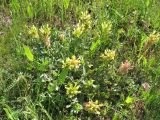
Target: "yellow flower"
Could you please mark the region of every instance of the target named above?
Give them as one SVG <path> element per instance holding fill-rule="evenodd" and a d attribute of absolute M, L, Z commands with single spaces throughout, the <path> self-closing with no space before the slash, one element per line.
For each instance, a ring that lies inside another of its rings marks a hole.
<path fill-rule="evenodd" d="M 112 25 L 111 21 L 106 21 L 108 22 L 104 22 L 100 25 L 102 26 L 102 31 L 103 33 L 107 33 L 107 34 L 111 32 L 112 26 Z"/>
<path fill-rule="evenodd" d="M 92 20 L 91 19 L 91 15 L 87 13 L 89 12 L 86 11 L 84 12 L 82 12 L 82 14 L 78 23 L 76 27 L 73 32 L 73 35 L 77 37 L 80 37 L 84 31 L 88 29 L 89 28 L 91 28 Z"/>
<path fill-rule="evenodd" d="M 41 35 L 42 34 L 44 36 L 50 36 L 51 32 L 51 29 L 48 24 L 43 26 L 40 28 Z"/>
<path fill-rule="evenodd" d="M 29 33 L 29 36 L 30 34 L 33 38 L 37 38 L 38 39 L 39 38 L 38 29 L 33 25 L 30 29 L 28 33 Z"/>
<path fill-rule="evenodd" d="M 71 58 L 67 58 L 64 64 L 63 63 L 63 67 L 67 67 L 71 70 L 75 69 L 73 70 L 75 70 L 79 68 L 80 66 L 80 59 L 78 58 L 77 60 L 76 56 L 73 55 Z"/>
<path fill-rule="evenodd" d="M 84 103 L 84 109 L 89 112 L 92 113 L 100 115 L 98 114 L 100 114 L 100 110 L 102 106 L 105 106 L 103 104 L 99 104 L 98 100 L 94 101 L 96 102 L 91 101 Z"/>
<path fill-rule="evenodd" d="M 91 19 L 91 15 L 87 13 L 89 12 L 87 11 L 83 12 L 82 13 L 82 14 L 80 18 L 82 23 L 84 24 L 85 28 L 86 29 L 91 28 L 92 20 Z"/>
<path fill-rule="evenodd" d="M 51 45 L 50 35 L 51 33 L 51 28 L 47 25 L 49 24 L 42 26 L 40 29 L 41 35 L 44 42 L 47 47 L 50 47 Z"/>
<path fill-rule="evenodd" d="M 145 50 L 149 48 L 154 44 L 160 39 L 160 34 L 158 32 L 157 34 L 155 30 L 154 32 L 152 32 L 149 36 L 147 41 L 145 42 L 144 47 Z"/>
<path fill-rule="evenodd" d="M 106 60 L 114 60 L 115 56 L 115 51 L 107 49 L 106 49 L 104 53 L 105 54 L 101 54 L 101 57 Z"/>
<path fill-rule="evenodd" d="M 91 19 L 91 15 L 87 13 L 89 12 L 87 11 L 83 12 L 82 11 L 80 19 L 83 21 L 86 20 L 90 20 Z"/>
<path fill-rule="evenodd" d="M 158 32 L 157 34 L 155 30 L 154 32 L 152 32 L 149 36 L 149 41 L 151 41 L 155 42 L 159 40 L 160 38 L 160 34 Z"/>
<path fill-rule="evenodd" d="M 70 98 L 74 97 L 75 96 L 80 93 L 82 92 L 80 91 L 79 90 L 80 86 L 76 84 L 78 83 L 77 82 L 73 83 L 75 84 L 69 83 L 65 86 L 66 92 L 66 93 L 69 97 Z"/>
<path fill-rule="evenodd" d="M 74 29 L 73 34 L 74 36 L 79 37 L 81 36 L 84 30 L 84 27 L 86 27 L 82 24 L 78 23 L 76 28 Z"/>

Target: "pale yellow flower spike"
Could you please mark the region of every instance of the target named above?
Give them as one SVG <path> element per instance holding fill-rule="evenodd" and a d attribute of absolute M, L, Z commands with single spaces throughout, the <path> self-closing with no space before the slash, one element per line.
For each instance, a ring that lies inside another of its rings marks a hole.
<path fill-rule="evenodd" d="M 101 56 L 104 60 L 114 60 L 116 52 L 115 54 L 115 51 L 107 49 L 106 49 L 103 55 L 102 53 Z"/>
<path fill-rule="evenodd" d="M 29 29 L 28 34 L 30 35 L 34 38 L 38 38 L 37 39 L 39 38 L 38 30 L 34 25 Z"/>
<path fill-rule="evenodd" d="M 96 102 L 91 101 L 84 103 L 84 109 L 89 112 L 92 113 L 100 115 L 98 114 L 100 114 L 100 110 L 102 106 L 105 106 L 103 104 L 99 104 L 98 100 L 94 101 Z"/>
<path fill-rule="evenodd" d="M 51 45 L 50 35 L 51 33 L 51 29 L 48 24 L 46 25 L 45 25 L 40 28 L 40 32 L 44 42 L 47 47 L 50 47 Z"/>
<path fill-rule="evenodd" d="M 66 93 L 69 97 L 70 98 L 74 97 L 75 96 L 80 93 L 82 92 L 80 91 L 79 90 L 80 86 L 78 85 L 77 85 L 76 81 L 74 84 L 70 83 L 69 83 L 65 86 L 66 92 Z"/>
<path fill-rule="evenodd" d="M 81 62 L 79 58 L 77 59 L 75 55 L 74 55 L 70 58 L 66 58 L 66 60 L 67 61 L 63 62 L 63 67 L 67 67 L 71 70 L 75 70 L 79 69 L 80 65 Z"/>

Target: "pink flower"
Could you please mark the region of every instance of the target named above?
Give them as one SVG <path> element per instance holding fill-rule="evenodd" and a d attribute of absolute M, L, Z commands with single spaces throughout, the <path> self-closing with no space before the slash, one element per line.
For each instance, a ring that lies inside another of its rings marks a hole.
<path fill-rule="evenodd" d="M 127 59 L 125 62 L 122 62 L 118 70 L 118 73 L 124 75 L 122 74 L 128 73 L 129 70 L 133 69 L 133 67 L 130 62 L 129 63 Z"/>
<path fill-rule="evenodd" d="M 142 84 L 143 89 L 146 91 L 148 91 L 150 89 L 150 85 L 146 82 Z"/>

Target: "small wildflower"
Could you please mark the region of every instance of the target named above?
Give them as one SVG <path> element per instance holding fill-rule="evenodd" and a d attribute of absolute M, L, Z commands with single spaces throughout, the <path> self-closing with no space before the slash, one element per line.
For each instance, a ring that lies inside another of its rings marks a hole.
<path fill-rule="evenodd" d="M 86 11 L 84 12 L 82 12 L 81 18 L 80 18 L 82 23 L 84 24 L 85 28 L 86 29 L 91 28 L 92 20 L 91 19 L 91 15 L 87 13 L 89 12 Z"/>
<path fill-rule="evenodd" d="M 80 37 L 85 30 L 89 28 L 91 28 L 92 20 L 91 21 L 91 16 L 92 15 L 88 14 L 87 10 L 86 12 L 82 12 L 82 14 L 78 23 L 76 27 L 73 32 L 73 35 L 77 37 Z"/>
<path fill-rule="evenodd" d="M 70 97 L 68 98 L 72 98 L 78 94 L 82 92 L 80 91 L 79 90 L 80 86 L 76 84 L 78 83 L 77 82 L 73 83 L 75 84 L 69 83 L 65 86 L 66 92 L 66 94 Z"/>
<path fill-rule="evenodd" d="M 43 39 L 46 46 L 49 47 L 51 46 L 50 33 L 51 35 L 51 28 L 47 25 L 49 24 L 46 25 L 41 27 L 40 29 L 41 35 Z"/>
<path fill-rule="evenodd" d="M 50 36 L 51 32 L 51 29 L 48 24 L 43 26 L 40 28 L 41 35 L 42 34 L 44 36 Z"/>
<path fill-rule="evenodd" d="M 154 32 L 152 32 L 149 36 L 147 41 L 145 42 L 144 47 L 145 51 L 147 49 L 157 42 L 160 38 L 160 34 L 158 32 L 157 34 L 155 30 Z"/>
<path fill-rule="evenodd" d="M 155 42 L 160 39 L 160 34 L 158 32 L 157 34 L 155 30 L 154 32 L 150 34 L 149 39 L 149 41 L 151 41 Z"/>
<path fill-rule="evenodd" d="M 150 85 L 146 82 L 142 84 L 143 89 L 146 91 L 148 91 L 150 89 Z"/>
<path fill-rule="evenodd" d="M 122 74 L 122 75 L 126 73 L 128 73 L 129 70 L 133 69 L 133 67 L 130 62 L 129 63 L 126 59 L 126 61 L 121 63 L 121 65 L 118 70 L 118 73 Z"/>
<path fill-rule="evenodd" d="M 101 57 L 106 60 L 114 60 L 115 56 L 115 51 L 107 49 L 106 49 L 104 53 L 105 54 L 101 54 Z"/>
<path fill-rule="evenodd" d="M 86 11 L 84 12 L 82 12 L 81 15 L 80 19 L 83 21 L 88 20 L 92 19 L 91 18 L 91 15 L 87 13 L 89 12 Z"/>
<path fill-rule="evenodd" d="M 73 55 L 71 58 L 67 58 L 65 62 L 64 64 L 63 62 L 63 67 L 67 67 L 71 70 L 74 70 L 72 69 L 77 70 L 80 66 L 80 62 L 81 62 L 79 58 L 77 60 L 76 56 Z"/>
<path fill-rule="evenodd" d="M 84 103 L 84 109 L 89 112 L 92 113 L 100 115 L 98 114 L 100 114 L 100 110 L 102 106 L 105 106 L 103 104 L 99 104 L 98 100 L 94 101 L 96 102 L 91 101 Z"/>
<path fill-rule="evenodd" d="M 86 27 L 82 24 L 78 23 L 76 28 L 74 29 L 73 34 L 74 36 L 79 37 L 81 36 L 84 30 L 84 27 Z"/>
<path fill-rule="evenodd" d="M 28 31 L 29 35 L 30 35 L 34 38 L 38 38 L 37 39 L 39 38 L 38 30 L 34 25 L 29 29 L 29 33 Z"/>
<path fill-rule="evenodd" d="M 111 32 L 112 26 L 112 25 L 111 21 L 106 21 L 108 22 L 104 22 L 100 25 L 102 26 L 102 31 L 103 33 L 107 33 L 107 34 Z"/>

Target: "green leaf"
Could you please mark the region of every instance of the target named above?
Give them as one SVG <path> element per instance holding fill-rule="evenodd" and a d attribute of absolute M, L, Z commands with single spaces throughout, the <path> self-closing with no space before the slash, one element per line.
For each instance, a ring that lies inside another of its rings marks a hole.
<path fill-rule="evenodd" d="M 100 39 L 95 42 L 93 42 L 90 48 L 91 53 L 93 54 L 97 49 L 100 45 L 101 44 L 101 40 Z"/>
<path fill-rule="evenodd" d="M 117 113 L 115 113 L 113 119 L 111 120 L 119 120 L 119 114 Z"/>
<path fill-rule="evenodd" d="M 146 6 L 148 7 L 150 4 L 150 0 L 146 0 Z"/>
<path fill-rule="evenodd" d="M 140 51 L 143 49 L 144 43 L 148 40 L 148 36 L 144 33 L 143 33 L 141 38 L 140 49 L 139 47 Z"/>
<path fill-rule="evenodd" d="M 7 107 L 3 108 L 3 109 L 5 112 L 8 118 L 8 119 L 13 120 L 15 120 L 13 116 L 13 113 L 11 109 L 8 105 L 4 105 Z"/>
<path fill-rule="evenodd" d="M 38 70 L 40 71 L 44 71 L 43 72 L 47 71 L 49 62 L 46 60 L 45 60 L 41 63 L 37 62 L 37 66 L 36 64 Z"/>
<path fill-rule="evenodd" d="M 147 59 L 143 56 L 143 65 L 146 66 L 148 62 L 147 63 Z"/>
<path fill-rule="evenodd" d="M 27 56 L 28 60 L 33 61 L 34 59 L 34 57 L 29 47 L 25 45 L 23 47 L 25 51 L 25 55 Z"/>
<path fill-rule="evenodd" d="M 64 7 L 66 10 L 69 6 L 70 0 L 63 0 Z"/>
<path fill-rule="evenodd" d="M 27 8 L 28 15 L 31 19 L 33 17 L 33 13 L 31 7 L 29 5 Z"/>
<path fill-rule="evenodd" d="M 134 102 L 134 98 L 130 97 L 126 97 L 128 98 L 124 101 L 128 104 L 133 103 Z"/>
<path fill-rule="evenodd" d="M 59 78 L 58 79 L 58 84 L 61 85 L 65 82 L 65 79 L 68 73 L 68 69 L 66 68 L 64 68 L 60 74 Z"/>
<path fill-rule="evenodd" d="M 49 120 L 53 120 L 53 119 L 48 112 L 40 102 L 39 105 L 41 108 L 42 113 L 43 112 L 47 115 L 48 119 Z"/>
<path fill-rule="evenodd" d="M 68 69 L 66 68 L 64 68 L 60 74 L 58 80 L 59 81 L 54 81 L 48 85 L 48 90 L 50 93 L 57 89 L 57 91 L 59 87 L 58 86 L 63 84 L 65 81 L 65 79 L 68 73 Z"/>
<path fill-rule="evenodd" d="M 54 82 L 49 84 L 48 86 L 48 90 L 50 93 L 54 91 L 55 90 L 57 90 L 55 89 L 59 86 L 57 86 L 57 82 L 55 80 Z"/>
<path fill-rule="evenodd" d="M 147 65 L 151 67 L 154 66 L 154 65 L 156 61 L 154 57 L 153 57 L 149 59 L 149 64 Z"/>

